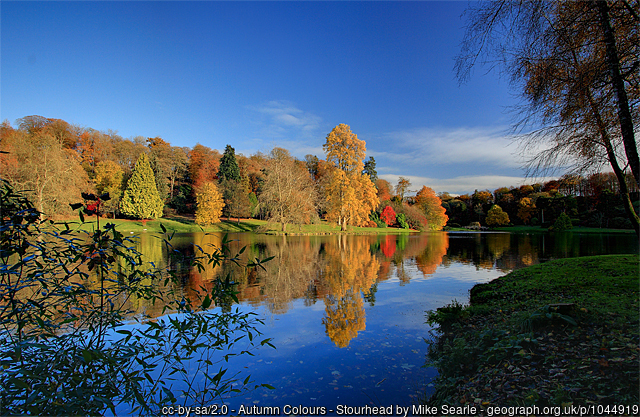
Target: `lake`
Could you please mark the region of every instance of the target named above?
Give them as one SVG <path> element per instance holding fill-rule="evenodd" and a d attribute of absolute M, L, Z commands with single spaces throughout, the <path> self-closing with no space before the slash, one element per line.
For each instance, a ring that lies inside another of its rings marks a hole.
<path fill-rule="evenodd" d="M 231 235 L 235 251 L 246 245 L 244 255 L 250 259 L 276 256 L 265 265 L 266 270 L 219 266 L 201 271 L 183 270 L 185 293 L 202 286 L 209 289 L 215 276 L 231 273 L 237 282 L 242 310 L 256 312 L 266 323 L 261 329 L 277 348 L 262 347 L 252 356 L 243 356 L 229 363 L 229 372 L 240 371 L 259 382 L 272 385 L 275 390 L 259 389 L 225 401 L 230 413 L 276 410 L 281 414 L 312 414 L 324 409 L 328 415 L 343 414 L 358 406 L 409 407 L 430 392 L 430 381 L 436 374 L 435 368 L 423 368 L 430 328 L 425 323 L 425 311 L 443 306 L 455 299 L 463 303 L 468 301 L 468 291 L 474 284 L 490 281 L 515 269 L 557 258 L 603 254 L 638 253 L 638 240 L 634 234 L 529 233 L 499 233 L 435 232 L 408 235 L 271 236 L 248 234 Z M 177 234 L 172 242 L 176 250 L 186 254 L 193 253 L 195 246 L 221 245 L 221 234 Z M 142 234 L 137 248 L 152 261 L 162 265 L 167 251 L 155 236 Z M 147 313 L 158 316 L 161 307 L 146 307 Z"/>

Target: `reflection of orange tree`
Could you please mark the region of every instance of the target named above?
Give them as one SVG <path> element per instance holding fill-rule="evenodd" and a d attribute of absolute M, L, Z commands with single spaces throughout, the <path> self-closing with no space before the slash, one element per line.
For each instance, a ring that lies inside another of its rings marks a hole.
<path fill-rule="evenodd" d="M 419 270 L 426 275 L 433 274 L 438 266 L 443 262 L 443 259 L 447 252 L 449 242 L 447 234 L 442 232 L 433 232 L 431 233 L 423 233 L 411 236 L 401 235 L 385 235 L 379 243 L 381 252 L 385 257 L 380 261 L 381 267 L 379 273 L 379 279 L 384 280 L 390 276 L 389 272 L 392 261 L 396 268 L 394 273 L 400 281 L 400 285 L 408 284 L 412 275 L 405 270 L 405 259 L 415 259 Z M 392 256 L 391 260 L 387 259 Z M 389 250 L 393 247 L 393 251 Z"/>
<path fill-rule="evenodd" d="M 433 274 L 442 262 L 443 258 L 447 253 L 449 243 L 448 234 L 436 232 L 434 233 L 424 234 L 420 235 L 420 240 L 424 241 L 420 247 L 425 248 L 416 257 L 416 261 L 418 268 L 425 276 Z"/>
<path fill-rule="evenodd" d="M 365 329 L 364 303 L 361 292 L 367 297 L 372 286 L 376 281 L 378 271 L 380 264 L 370 251 L 370 247 L 376 237 L 368 238 L 342 235 L 325 244 L 325 251 L 326 263 L 321 275 L 322 283 L 328 294 L 324 297 L 326 316 L 323 320 L 327 334 L 338 347 L 346 347 L 353 338 L 357 336 L 358 331 Z"/>

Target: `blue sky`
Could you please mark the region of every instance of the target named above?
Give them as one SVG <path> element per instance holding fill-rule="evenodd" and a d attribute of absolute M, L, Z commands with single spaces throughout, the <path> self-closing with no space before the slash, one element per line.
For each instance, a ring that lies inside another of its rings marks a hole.
<path fill-rule="evenodd" d="M 375 157 L 379 176 L 395 184 L 399 176 L 409 177 L 415 190 L 426 184 L 439 192 L 461 193 L 521 184 L 524 176 L 517 150 L 506 133 L 512 119 L 507 110 L 515 101 L 505 81 L 479 67 L 468 82 L 460 86 L 452 69 L 464 32 L 466 1 L 380 2 L 155 2 L 1 2 L 1 119 L 12 122 L 29 114 L 51 117 L 103 131 L 114 130 L 127 139 L 134 136 L 161 137 L 173 145 L 191 147 L 198 143 L 221 150 L 229 143 L 240 153 L 268 152 L 275 146 L 284 147 L 300 158 L 309 153 L 324 158 L 322 146 L 328 133 L 339 123 L 346 123 L 367 145 L 367 155 Z"/>

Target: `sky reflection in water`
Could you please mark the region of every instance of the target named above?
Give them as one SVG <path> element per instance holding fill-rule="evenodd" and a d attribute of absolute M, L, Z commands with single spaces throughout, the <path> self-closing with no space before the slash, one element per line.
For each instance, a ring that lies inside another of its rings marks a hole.
<path fill-rule="evenodd" d="M 424 323 L 426 310 L 435 309 L 454 300 L 468 302 L 468 289 L 476 283 L 489 281 L 517 268 L 554 258 L 605 253 L 634 253 L 638 245 L 632 236 L 544 235 L 518 235 L 502 233 L 466 234 L 429 233 L 412 236 L 325 236 L 277 237 L 246 235 L 235 235 L 237 249 L 246 245 L 249 258 L 276 255 L 266 266 L 267 271 L 226 270 L 221 267 L 201 272 L 190 271 L 185 291 L 201 285 L 207 287 L 215 276 L 231 272 L 238 282 L 242 309 L 256 312 L 266 323 L 261 329 L 266 337 L 272 338 L 276 349 L 262 347 L 252 356 L 243 356 L 229 363 L 229 372 L 240 371 L 245 376 L 249 373 L 256 382 L 271 384 L 275 390 L 259 389 L 225 401 L 233 411 L 243 405 L 324 407 L 334 411 L 338 405 L 361 406 L 410 405 L 429 392 L 428 384 L 435 374 L 433 368 L 423 368 L 430 328 Z M 220 236 L 182 235 L 173 243 L 179 251 L 190 252 L 194 244 L 203 246 L 220 244 Z M 148 240 L 142 238 L 142 252 L 163 256 L 161 250 L 143 247 Z"/>

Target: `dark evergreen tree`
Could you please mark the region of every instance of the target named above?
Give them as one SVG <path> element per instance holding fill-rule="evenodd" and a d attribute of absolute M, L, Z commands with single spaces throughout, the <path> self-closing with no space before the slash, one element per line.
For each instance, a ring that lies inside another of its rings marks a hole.
<path fill-rule="evenodd" d="M 220 161 L 220 167 L 218 173 L 218 179 L 221 184 L 224 179 L 238 182 L 241 178 L 240 174 L 240 170 L 235 156 L 235 149 L 229 145 L 226 145 L 224 153 Z"/>
<path fill-rule="evenodd" d="M 371 156 L 370 155 L 369 160 L 365 161 L 363 173 L 368 175 L 373 183 L 375 184 L 378 178 L 376 169 L 376 164 L 375 159 Z"/>
<path fill-rule="evenodd" d="M 128 216 L 140 219 L 158 218 L 162 216 L 164 204 L 161 199 L 156 186 L 156 179 L 148 159 L 147 154 L 143 152 L 139 156 L 131 176 L 128 182 L 121 201 L 121 212 Z"/>

